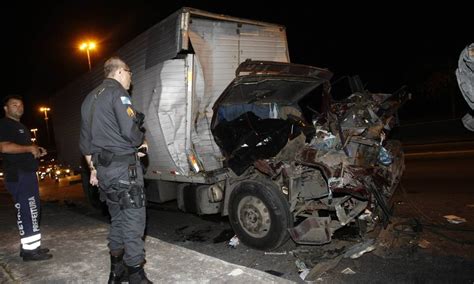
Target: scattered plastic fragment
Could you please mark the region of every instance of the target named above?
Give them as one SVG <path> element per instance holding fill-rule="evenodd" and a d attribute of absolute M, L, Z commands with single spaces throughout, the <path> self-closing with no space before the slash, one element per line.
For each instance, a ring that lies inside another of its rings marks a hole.
<path fill-rule="evenodd" d="M 348 275 L 352 274 L 356 274 L 356 272 L 355 272 L 350 268 L 348 267 L 341 271 L 341 273 Z"/>
<path fill-rule="evenodd" d="M 305 281 L 313 281 L 313 280 L 318 278 L 328 271 L 336 267 L 342 258 L 342 254 L 336 257 L 337 258 L 330 259 L 326 261 L 317 263 L 310 271 L 307 276 L 306 275 Z"/>
<path fill-rule="evenodd" d="M 233 248 L 235 248 L 239 243 L 240 242 L 236 234 L 235 236 L 230 239 L 228 245 Z"/>
<path fill-rule="evenodd" d="M 297 267 L 299 271 L 301 271 L 307 269 L 307 266 L 306 265 L 302 260 L 298 259 L 296 261 L 295 259 L 295 264 Z"/>
<path fill-rule="evenodd" d="M 345 258 L 349 257 L 353 259 L 357 258 L 364 254 L 364 253 L 372 251 L 376 248 L 374 242 L 375 244 L 375 239 L 370 239 L 362 243 L 358 244 L 357 244 L 351 247 L 345 252 L 344 257 Z"/>
<path fill-rule="evenodd" d="M 300 278 L 303 280 L 304 280 L 310 271 L 310 269 L 308 269 L 306 265 L 302 260 L 298 259 L 295 261 L 295 265 L 297 266 Z"/>
<path fill-rule="evenodd" d="M 286 255 L 287 253 L 287 251 L 282 251 L 284 252 L 264 252 L 265 255 Z"/>
<path fill-rule="evenodd" d="M 301 271 L 299 275 L 302 280 L 306 280 L 305 279 L 309 273 L 310 271 L 310 269 L 306 269 L 302 271 L 302 273 Z"/>

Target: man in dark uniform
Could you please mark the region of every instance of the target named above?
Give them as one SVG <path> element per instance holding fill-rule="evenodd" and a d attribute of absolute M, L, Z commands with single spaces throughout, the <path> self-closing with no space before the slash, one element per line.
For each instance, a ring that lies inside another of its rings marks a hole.
<path fill-rule="evenodd" d="M 469 131 L 474 131 L 474 43 L 472 43 L 465 48 L 464 48 L 459 57 L 458 66 L 455 72 L 460 90 L 471 110 L 461 119 L 464 125 Z"/>
<path fill-rule="evenodd" d="M 24 108 L 21 96 L 11 95 L 4 98 L 4 105 L 5 117 L 0 120 L 0 147 L 4 162 L 5 180 L 6 189 L 12 194 L 15 203 L 15 207 L 18 211 L 17 216 L 17 223 L 21 240 L 21 244 L 20 255 L 24 261 L 33 261 L 46 260 L 52 258 L 52 254 L 48 254 L 49 249 L 40 247 L 41 243 L 41 237 L 39 224 L 40 210 L 40 202 L 36 172 L 38 168 L 38 161 L 35 159 L 47 154 L 45 149 L 32 144 L 30 131 L 19 121 L 24 112 Z"/>
<path fill-rule="evenodd" d="M 142 166 L 137 156 L 139 148 L 146 147 L 144 143 L 144 135 L 142 127 L 144 116 L 133 108 L 130 97 L 127 91 L 130 87 L 132 73 L 126 63 L 118 57 L 112 57 L 106 61 L 104 65 L 105 79 L 101 85 L 89 93 L 82 104 L 81 113 L 82 118 L 81 123 L 80 148 L 91 170 L 90 183 L 99 186 L 101 193 L 101 198 L 106 200 L 111 218 L 111 225 L 108 237 L 111 260 L 111 270 L 108 283 L 119 283 L 129 278 L 129 283 L 152 283 L 147 278 L 143 268 L 145 255 L 143 238 L 146 218 L 143 176 Z"/>

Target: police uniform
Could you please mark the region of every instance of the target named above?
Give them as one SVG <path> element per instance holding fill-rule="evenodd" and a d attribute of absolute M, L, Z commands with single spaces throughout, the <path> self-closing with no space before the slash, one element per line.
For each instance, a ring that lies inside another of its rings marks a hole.
<path fill-rule="evenodd" d="M 21 246 L 23 251 L 32 251 L 38 249 L 41 244 L 41 237 L 39 225 L 40 207 L 40 202 L 36 172 L 38 168 L 38 162 L 31 153 L 10 154 L 4 153 L 3 158 L 5 178 L 5 184 L 7 189 L 13 197 L 17 211 L 17 223 L 21 240 Z M 20 145 L 32 145 L 30 132 L 23 124 L 18 121 L 5 117 L 0 120 L 0 142 L 11 142 Z"/>
<path fill-rule="evenodd" d="M 141 123 L 137 121 L 137 112 L 133 107 L 128 93 L 119 82 L 111 78 L 106 78 L 102 84 L 91 92 L 85 99 L 81 108 L 82 119 L 81 123 L 80 148 L 83 155 L 92 155 L 93 161 L 97 171 L 97 176 L 101 193 L 101 198 L 106 200 L 111 218 L 111 225 L 108 237 L 110 252 L 125 250 L 123 260 L 127 266 L 137 266 L 143 263 L 145 254 L 143 237 L 146 218 L 143 189 L 143 170 L 137 155 L 137 147 L 143 143 L 144 134 L 140 129 Z"/>
<path fill-rule="evenodd" d="M 462 119 L 464 125 L 469 131 L 474 131 L 474 43 L 472 43 L 463 50 L 460 55 L 458 63 L 458 67 L 456 71 L 456 75 L 459 87 L 463 96 L 470 107 L 471 111 L 465 115 Z"/>

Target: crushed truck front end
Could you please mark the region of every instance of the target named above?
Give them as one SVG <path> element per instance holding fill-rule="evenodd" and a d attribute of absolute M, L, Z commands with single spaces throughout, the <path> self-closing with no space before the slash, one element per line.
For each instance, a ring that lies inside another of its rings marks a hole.
<path fill-rule="evenodd" d="M 369 231 L 378 223 L 387 224 L 390 214 L 390 199 L 401 178 L 404 168 L 403 153 L 399 142 L 387 139 L 389 131 L 395 123 L 394 115 L 406 98 L 406 94 L 376 94 L 365 91 L 355 92 L 343 101 L 333 101 L 330 92 L 331 72 L 321 68 L 285 63 L 248 61 L 240 65 L 236 78 L 224 92 L 214 106 L 214 115 L 211 127 L 216 141 L 225 157 L 225 164 L 235 175 L 229 182 L 229 216 L 234 230 L 247 245 L 262 249 L 278 247 L 291 236 L 295 242 L 303 244 L 322 244 L 329 243 L 334 232 L 343 226 L 358 225 L 362 233 Z M 313 116 L 312 123 L 308 123 L 303 114 L 306 105 L 297 104 L 303 100 L 308 103 L 307 96 L 311 97 Z"/>

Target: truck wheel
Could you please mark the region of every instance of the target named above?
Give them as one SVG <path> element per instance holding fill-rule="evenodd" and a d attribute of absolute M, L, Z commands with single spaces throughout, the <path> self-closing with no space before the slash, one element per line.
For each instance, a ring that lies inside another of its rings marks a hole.
<path fill-rule="evenodd" d="M 287 229 L 293 225 L 292 217 L 289 211 L 289 205 L 287 200 L 274 184 L 264 180 L 244 181 L 232 191 L 229 202 L 229 218 L 234 231 L 241 241 L 246 245 L 253 248 L 263 250 L 269 250 L 277 248 L 283 244 L 288 240 L 289 236 Z"/>

